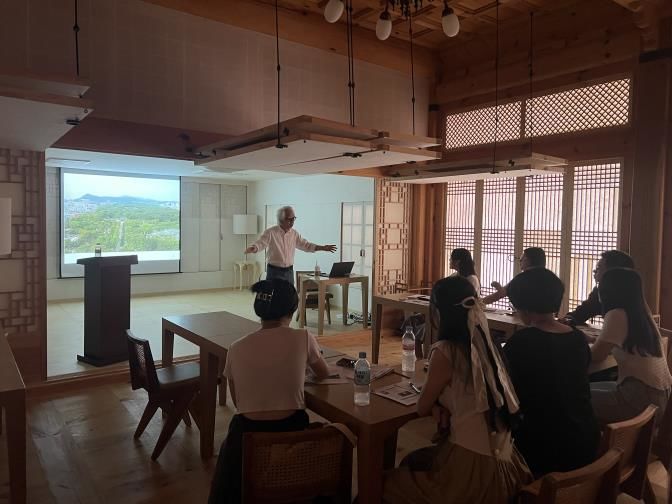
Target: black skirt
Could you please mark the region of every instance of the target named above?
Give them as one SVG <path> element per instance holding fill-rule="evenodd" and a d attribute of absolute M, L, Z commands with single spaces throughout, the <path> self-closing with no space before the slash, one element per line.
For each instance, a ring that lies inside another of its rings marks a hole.
<path fill-rule="evenodd" d="M 213 479 L 208 504 L 236 504 L 241 502 L 242 478 L 242 449 L 243 433 L 248 432 L 288 432 L 304 430 L 308 427 L 309 419 L 305 410 L 298 410 L 285 419 L 264 421 L 251 420 L 240 414 L 235 415 L 230 422 L 227 436 L 221 446 Z"/>

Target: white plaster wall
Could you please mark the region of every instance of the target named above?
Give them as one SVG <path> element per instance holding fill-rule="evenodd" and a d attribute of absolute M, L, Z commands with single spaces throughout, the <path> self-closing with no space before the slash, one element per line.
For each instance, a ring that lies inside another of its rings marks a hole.
<path fill-rule="evenodd" d="M 374 202 L 374 180 L 369 178 L 332 175 L 318 175 L 314 176 L 254 182 L 249 187 L 249 210 L 259 215 L 259 229 L 263 231 L 266 205 L 278 206 L 288 204 L 293 204 L 297 217 L 295 228 L 307 239 L 318 244 L 336 244 L 340 249 L 341 237 L 341 211 L 343 202 Z M 294 264 L 295 270 L 313 270 L 317 261 L 322 271 L 329 272 L 334 261 L 340 261 L 340 250 L 333 255 L 325 252 L 307 253 L 297 250 Z M 361 297 L 358 290 L 352 288 L 349 300 L 349 307 L 355 311 L 361 310 Z M 333 288 L 334 304 L 341 307 L 341 288 Z M 258 254 L 258 261 L 263 261 L 263 254 Z"/>

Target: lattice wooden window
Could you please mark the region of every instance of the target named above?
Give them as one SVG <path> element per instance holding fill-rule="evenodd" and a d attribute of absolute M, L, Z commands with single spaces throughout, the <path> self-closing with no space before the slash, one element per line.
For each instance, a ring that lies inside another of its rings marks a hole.
<path fill-rule="evenodd" d="M 445 243 L 446 251 L 446 258 L 445 271 L 449 273 L 450 252 L 456 248 L 466 248 L 473 253 L 474 249 L 475 199 L 476 181 L 459 181 L 457 182 L 451 182 L 446 184 L 446 196 L 447 202 L 446 209 L 446 239 Z"/>
<path fill-rule="evenodd" d="M 584 130 L 616 126 L 627 124 L 630 118 L 630 102 L 631 80 L 626 78 L 545 95 L 501 105 L 497 140 L 501 142 L 516 140 L 533 136 L 544 136 Z M 445 146 L 447 150 L 492 143 L 494 139 L 495 107 L 490 106 L 446 115 L 446 133 Z"/>
<path fill-rule="evenodd" d="M 411 189 L 409 184 L 392 182 L 383 180 L 376 183 L 376 200 L 377 210 L 376 241 L 377 245 L 375 271 L 375 290 L 377 294 L 387 294 L 395 292 L 395 285 L 399 283 L 408 284 L 410 226 L 411 200 Z"/>
<path fill-rule="evenodd" d="M 490 285 L 494 281 L 504 284 L 510 280 L 514 273 L 516 222 L 515 224 L 516 206 L 516 179 L 506 178 L 484 180 L 483 193 L 483 211 L 482 240 L 480 262 L 481 295 L 485 296 L 495 291 Z M 504 299 L 493 305 L 502 308 L 508 308 L 508 300 Z"/>
<path fill-rule="evenodd" d="M 495 107 L 491 106 L 470 111 L 447 115 L 446 120 L 446 149 L 453 149 L 471 145 L 485 144 L 494 142 L 495 136 Z M 521 110 L 521 101 L 499 105 L 499 126 L 497 132 L 497 141 L 506 141 L 520 138 Z"/>
<path fill-rule="evenodd" d="M 526 136 L 542 136 L 628 124 L 629 119 L 630 99 L 630 79 L 622 79 L 599 84 L 541 96 L 526 101 L 526 119 L 525 132 Z"/>
<path fill-rule="evenodd" d="M 515 262 L 521 250 L 526 247 L 537 246 L 544 248 L 547 256 L 547 266 L 565 281 L 569 310 L 573 309 L 588 296 L 594 285 L 592 272 L 603 251 L 618 248 L 620 221 L 621 167 L 619 162 L 602 162 L 569 167 L 567 173 L 526 177 L 523 184 L 515 179 L 493 179 L 481 182 L 454 182 L 447 185 L 447 209 L 446 250 L 448 255 L 452 249 L 461 246 L 473 251 L 475 259 L 480 263 L 479 273 L 483 297 L 494 291 L 490 286 L 491 281 L 508 282 L 518 269 Z M 504 300 L 495 305 L 507 309 L 509 304 Z M 445 274 L 450 274 L 447 261 Z"/>
<path fill-rule="evenodd" d="M 552 175 L 539 175 L 527 177 L 525 181 L 525 201 L 523 239 L 523 248 L 532 247 L 542 247 L 546 254 L 548 268 L 560 276 L 560 261 L 562 249 L 562 223 L 563 177 L 562 173 Z"/>
<path fill-rule="evenodd" d="M 574 168 L 574 189 L 573 220 L 571 246 L 571 266 L 569 293 L 569 306 L 571 310 L 586 298 L 594 286 L 593 271 L 603 251 L 618 248 L 618 237 L 620 210 L 621 166 L 619 162 L 579 165 Z"/>

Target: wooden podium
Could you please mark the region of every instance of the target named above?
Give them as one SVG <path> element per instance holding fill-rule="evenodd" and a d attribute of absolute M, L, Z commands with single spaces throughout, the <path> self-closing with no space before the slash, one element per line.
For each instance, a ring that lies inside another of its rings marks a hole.
<path fill-rule="evenodd" d="M 130 328 L 130 275 L 131 265 L 138 263 L 137 254 L 127 256 L 93 257 L 78 259 L 77 263 L 85 266 L 84 301 L 84 355 L 77 355 L 77 360 L 97 367 L 128 360 L 126 330 Z"/>

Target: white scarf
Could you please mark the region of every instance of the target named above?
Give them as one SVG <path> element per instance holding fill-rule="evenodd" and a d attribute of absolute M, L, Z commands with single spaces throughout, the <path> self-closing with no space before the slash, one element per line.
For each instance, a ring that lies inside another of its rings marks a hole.
<path fill-rule="evenodd" d="M 512 384 L 499 352 L 494 346 L 489 332 L 487 319 L 482 309 L 482 301 L 470 296 L 466 298 L 459 304 L 468 310 L 468 327 L 470 335 L 472 378 L 476 401 L 476 411 L 485 412 L 490 409 L 487 393 L 488 389 L 496 407 L 501 408 L 505 403 L 509 413 L 513 414 L 519 411 L 519 402 Z M 495 378 L 495 371 L 502 386 L 502 393 L 498 390 Z M 493 356 L 497 369 L 492 368 L 490 359 L 488 357 L 488 351 Z"/>

